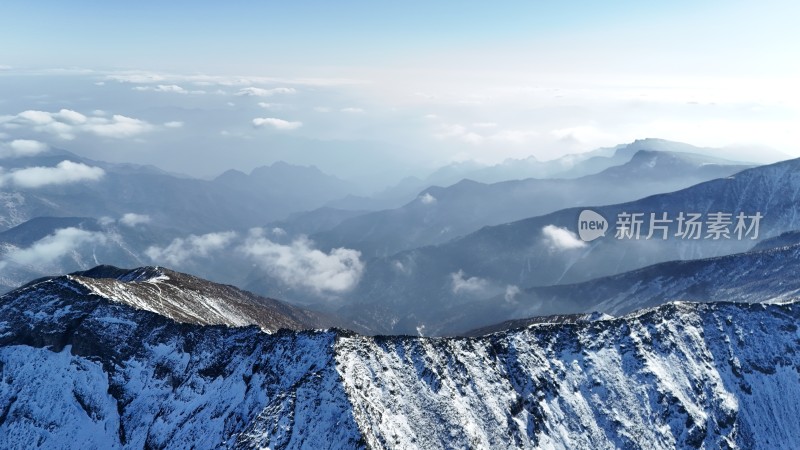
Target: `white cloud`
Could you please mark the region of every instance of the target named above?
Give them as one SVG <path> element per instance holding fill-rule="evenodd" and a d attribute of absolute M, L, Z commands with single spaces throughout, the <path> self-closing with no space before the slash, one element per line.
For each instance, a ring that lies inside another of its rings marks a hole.
<path fill-rule="evenodd" d="M 134 213 L 126 213 L 119 220 L 120 224 L 131 227 L 134 227 L 140 224 L 146 224 L 151 222 L 151 219 L 149 215 L 138 214 Z"/>
<path fill-rule="evenodd" d="M 133 90 L 138 91 L 147 91 L 167 93 L 174 93 L 183 95 L 192 94 L 204 94 L 208 93 L 204 90 L 188 90 L 178 85 L 173 84 L 171 85 L 166 85 L 161 84 L 154 86 L 138 86 L 133 88 Z"/>
<path fill-rule="evenodd" d="M 126 71 L 114 71 L 104 72 L 105 79 L 126 83 L 140 84 L 173 83 L 190 83 L 197 86 L 238 86 L 236 87 L 270 84 L 287 84 L 317 86 L 335 86 L 365 84 L 365 80 L 342 78 L 290 78 L 255 76 L 232 76 L 196 74 L 190 75 L 174 73 L 163 73 L 139 70 L 130 70 Z M 280 90 L 294 91 L 294 88 L 276 88 Z"/>
<path fill-rule="evenodd" d="M 184 126 L 184 122 L 180 121 L 170 121 L 163 124 L 165 128 L 180 128 Z"/>
<path fill-rule="evenodd" d="M 62 109 L 57 113 L 53 114 L 53 118 L 57 120 L 71 124 L 76 125 L 82 124 L 87 122 L 87 117 L 80 113 L 72 110 L 66 109 Z"/>
<path fill-rule="evenodd" d="M 282 237 L 287 235 L 287 232 L 282 228 L 278 227 L 274 227 L 271 231 L 273 235 L 277 236 Z"/>
<path fill-rule="evenodd" d="M 317 112 L 323 113 L 327 113 L 331 111 L 331 108 L 329 107 L 318 106 L 313 108 L 314 111 Z"/>
<path fill-rule="evenodd" d="M 146 122 L 141 120 L 120 115 L 113 115 L 111 119 L 93 118 L 88 122 L 84 128 L 86 131 L 99 136 L 115 138 L 126 138 L 138 135 L 151 130 L 153 126 Z"/>
<path fill-rule="evenodd" d="M 293 88 L 281 87 L 270 89 L 266 89 L 254 87 L 246 87 L 248 88 L 243 88 L 238 91 L 233 95 L 240 96 L 269 97 L 278 94 L 293 94 L 297 91 Z"/>
<path fill-rule="evenodd" d="M 443 124 L 438 127 L 438 131 L 433 136 L 439 139 L 443 139 L 454 138 L 470 144 L 479 144 L 485 140 L 484 136 L 474 132 L 470 131 L 462 125 L 456 124 Z"/>
<path fill-rule="evenodd" d="M 105 243 L 106 239 L 104 234 L 97 232 L 92 232 L 72 227 L 57 230 L 52 234 L 40 239 L 27 248 L 14 250 L 4 256 L 4 261 L 0 261 L 0 270 L 9 262 L 29 266 L 38 266 L 50 264 L 76 250 L 81 246 L 88 243 Z"/>
<path fill-rule="evenodd" d="M 457 272 L 450 274 L 451 280 L 451 289 L 454 294 L 472 294 L 479 293 L 485 290 L 488 286 L 487 280 L 477 277 L 472 277 L 466 278 L 462 269 Z"/>
<path fill-rule="evenodd" d="M 253 126 L 260 127 L 268 125 L 280 130 L 293 130 L 298 128 L 302 126 L 302 122 L 296 121 L 289 121 L 281 119 L 275 118 L 257 118 L 252 120 Z"/>
<path fill-rule="evenodd" d="M 232 231 L 226 232 L 209 233 L 202 235 L 191 235 L 186 238 L 176 238 L 166 247 L 151 246 L 144 252 L 148 257 L 155 262 L 161 264 L 165 263 L 172 266 L 177 266 L 185 262 L 199 257 L 201 258 L 208 257 L 210 253 L 223 249 L 236 237 L 236 233 Z"/>
<path fill-rule="evenodd" d="M 49 185 L 68 184 L 83 181 L 96 181 L 103 177 L 105 173 L 102 168 L 90 166 L 66 160 L 61 162 L 54 167 L 30 167 L 21 169 L 17 169 L 7 173 L 0 173 L 0 186 L 7 184 L 12 184 L 21 188 L 37 188 Z"/>
<path fill-rule="evenodd" d="M 9 157 L 17 157 L 32 156 L 44 152 L 48 150 L 48 145 L 40 141 L 23 139 L 18 139 L 7 143 L 0 144 L 0 158 Z"/>
<path fill-rule="evenodd" d="M 116 73 L 107 76 L 107 79 L 121 82 L 139 84 L 151 83 L 163 81 L 167 78 L 159 74 L 146 72 L 129 72 L 127 73 Z"/>
<path fill-rule="evenodd" d="M 545 241 L 552 250 L 568 250 L 582 248 L 587 246 L 587 244 L 578 238 L 576 234 L 565 228 L 558 227 L 553 225 L 548 225 L 542 228 L 542 231 Z"/>
<path fill-rule="evenodd" d="M 494 122 L 476 122 L 478 123 L 473 123 L 472 126 L 478 128 L 493 128 L 497 127 L 498 124 Z"/>
<path fill-rule="evenodd" d="M 362 113 L 365 111 L 361 108 L 353 107 L 347 107 L 343 108 L 339 111 L 346 113 Z"/>
<path fill-rule="evenodd" d="M 437 202 L 437 200 L 434 196 L 429 193 L 424 193 L 426 194 L 419 196 L 421 203 L 428 205 L 432 204 Z"/>
<path fill-rule="evenodd" d="M 0 117 L 0 124 L 9 129 L 26 127 L 34 131 L 53 135 L 65 140 L 73 140 L 79 133 L 91 134 L 102 137 L 117 138 L 129 138 L 152 130 L 153 126 L 145 121 L 120 115 L 114 115 L 110 118 L 98 116 L 88 117 L 78 112 L 66 108 L 54 113 L 50 112 L 33 110 L 24 111 L 14 116 L 6 116 Z"/>
<path fill-rule="evenodd" d="M 505 301 L 511 303 L 515 302 L 516 297 L 522 292 L 519 287 L 515 285 L 507 285 L 504 296 Z"/>
<path fill-rule="evenodd" d="M 160 84 L 154 87 L 152 86 L 138 86 L 133 88 L 134 90 L 141 91 L 148 91 L 161 92 L 183 94 L 187 94 L 190 92 L 178 85 L 166 85 Z"/>
<path fill-rule="evenodd" d="M 360 259 L 361 253 L 355 250 L 343 248 L 332 249 L 328 254 L 313 248 L 312 242 L 305 238 L 296 239 L 290 245 L 282 245 L 265 238 L 261 230 L 253 230 L 244 245 L 240 247 L 241 251 L 256 262 L 272 276 L 293 287 L 307 289 L 318 294 L 336 294 L 349 291 L 358 284 L 364 269 L 364 264 Z"/>

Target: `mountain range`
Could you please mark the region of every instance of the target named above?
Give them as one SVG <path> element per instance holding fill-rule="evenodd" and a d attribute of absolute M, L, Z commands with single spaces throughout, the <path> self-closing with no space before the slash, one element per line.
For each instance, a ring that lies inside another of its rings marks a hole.
<path fill-rule="evenodd" d="M 447 187 L 430 187 L 422 191 L 416 199 L 400 208 L 369 213 L 352 217 L 329 229 L 312 235 L 312 239 L 323 248 L 347 247 L 357 249 L 368 257 L 385 256 L 413 248 L 442 243 L 478 230 L 484 226 L 501 224 L 548 213 L 571 206 L 618 203 L 664 192 L 670 192 L 712 179 L 728 177 L 751 166 L 693 154 L 661 151 L 639 150 L 629 156 L 631 148 L 639 148 L 640 144 L 617 149 L 614 160 L 627 160 L 620 165 L 609 167 L 598 173 L 571 179 L 536 179 L 512 180 L 486 184 L 466 179 Z"/>
<path fill-rule="evenodd" d="M 149 166 L 104 163 L 80 157 L 64 150 L 51 149 L 39 155 L 7 158 L 2 159 L 2 166 L 13 173 L 15 169 L 24 174 L 36 169 L 48 171 L 50 177 L 62 176 L 49 183 L 34 186 L 26 184 L 7 183 L 0 193 L 0 232 L 36 217 L 70 217 L 117 218 L 130 213 L 145 216 L 154 224 L 170 231 L 197 233 L 250 227 L 285 218 L 290 214 L 320 207 L 329 201 L 349 194 L 351 186 L 312 167 L 291 166 L 285 163 L 254 169 L 250 175 L 233 171 L 227 172 L 212 181 L 174 175 Z M 70 182 L 69 177 L 92 175 L 79 182 Z"/>
<path fill-rule="evenodd" d="M 613 233 L 589 243 L 580 242 L 576 236 L 579 214 L 585 208 L 570 208 L 541 216 L 489 227 L 440 245 L 424 247 L 370 260 L 355 291 L 349 295 L 350 302 L 340 314 L 376 324 L 380 333 L 413 333 L 439 312 L 482 299 L 488 299 L 529 287 L 580 282 L 637 269 L 660 262 L 712 257 L 746 251 L 757 242 L 752 234 L 742 239 L 706 239 L 706 230 L 700 239 L 682 239 L 673 235 L 666 239 L 646 239 L 650 213 L 667 215 L 674 221 L 681 212 L 702 214 L 705 219 L 711 213 L 762 215 L 758 238 L 762 239 L 799 229 L 800 159 L 741 171 L 733 176 L 706 182 L 672 193 L 660 194 L 621 204 L 590 207 L 608 220 L 612 231 L 620 214 L 627 211 L 644 214 L 641 239 L 616 239 Z M 253 281 L 246 288 L 259 292 L 268 292 L 273 280 Z M 674 223 L 670 233 L 675 233 L 678 225 Z"/>
<path fill-rule="evenodd" d="M 368 337 L 341 330 L 263 332 L 256 326 L 200 325 L 174 320 L 157 313 L 164 298 L 180 293 L 183 281 L 160 296 L 136 296 L 143 304 L 97 294 L 83 283 L 112 278 L 122 283 L 166 283 L 176 275 L 147 268 L 126 272 L 101 267 L 93 273 L 40 280 L 0 297 L 0 444 L 4 448 L 243 448 L 556 448 L 790 448 L 800 437 L 800 400 L 798 304 L 673 303 L 621 317 L 538 324 L 475 338 Z"/>

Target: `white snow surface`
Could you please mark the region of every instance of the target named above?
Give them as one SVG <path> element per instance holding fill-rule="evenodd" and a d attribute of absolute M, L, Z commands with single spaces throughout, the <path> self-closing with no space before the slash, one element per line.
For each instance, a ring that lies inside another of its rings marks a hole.
<path fill-rule="evenodd" d="M 369 337 L 336 330 L 266 334 L 254 327 L 235 328 L 177 323 L 160 315 L 83 293 L 68 282 L 50 280 L 0 297 L 0 448 L 238 448 L 303 449 L 400 448 L 404 449 L 587 448 L 797 448 L 800 441 L 800 340 L 798 304 L 673 303 L 618 318 L 563 324 L 542 324 L 476 338 Z"/>

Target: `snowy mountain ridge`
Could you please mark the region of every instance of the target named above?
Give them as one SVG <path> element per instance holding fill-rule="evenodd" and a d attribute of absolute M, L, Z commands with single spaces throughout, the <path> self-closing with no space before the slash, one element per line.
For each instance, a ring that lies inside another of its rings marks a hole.
<path fill-rule="evenodd" d="M 264 333 L 255 327 L 205 326 L 183 323 L 93 293 L 82 284 L 92 277 L 78 275 L 40 280 L 0 297 L 0 448 L 422 448 L 789 448 L 800 439 L 800 339 L 799 304 L 673 303 L 612 319 L 601 317 L 573 323 L 545 323 L 476 338 L 370 337 L 340 330 Z M 160 288 L 172 281 L 150 275 L 138 282 Z"/>
<path fill-rule="evenodd" d="M 137 309 L 152 312 L 179 322 L 200 325 L 222 325 L 236 327 L 254 325 L 266 332 L 274 332 L 282 328 L 298 330 L 342 326 L 342 322 L 330 316 L 292 306 L 276 300 L 258 296 L 231 286 L 214 283 L 189 275 L 177 272 L 161 267 L 143 267 L 131 270 L 121 269 L 111 266 L 99 266 L 87 271 L 78 272 L 53 279 L 45 279 L 44 283 L 57 282 L 81 295 L 95 295 L 105 300 L 130 306 Z"/>

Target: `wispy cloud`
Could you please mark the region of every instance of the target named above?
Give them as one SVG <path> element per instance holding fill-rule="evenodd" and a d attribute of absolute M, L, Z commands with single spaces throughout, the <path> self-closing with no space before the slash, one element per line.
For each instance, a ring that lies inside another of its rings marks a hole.
<path fill-rule="evenodd" d="M 127 70 L 123 71 L 100 71 L 95 73 L 104 79 L 123 83 L 142 84 L 154 84 L 177 83 L 192 84 L 198 86 L 212 86 L 249 87 L 258 85 L 281 84 L 313 86 L 339 86 L 365 84 L 365 80 L 349 78 L 338 78 L 330 77 L 322 78 L 296 77 L 292 78 L 259 76 L 255 75 L 231 75 L 185 74 L 147 71 L 143 70 Z M 279 89 L 294 89 L 292 88 L 275 88 Z"/>
<path fill-rule="evenodd" d="M 130 227 L 134 227 L 141 224 L 146 224 L 151 222 L 151 219 L 149 215 L 132 213 L 126 213 L 120 218 L 119 223 L 126 226 Z"/>
<path fill-rule="evenodd" d="M 267 97 L 270 97 L 277 94 L 293 94 L 297 91 L 293 88 L 281 87 L 269 89 L 266 89 L 254 87 L 246 87 L 248 88 L 243 88 L 238 91 L 233 95 L 240 96 Z"/>
<path fill-rule="evenodd" d="M 272 127 L 279 130 L 293 130 L 299 128 L 303 125 L 302 122 L 296 121 L 289 121 L 277 118 L 255 118 L 252 122 L 255 127 L 271 126 Z"/>
<path fill-rule="evenodd" d="M 504 295 L 504 300 L 509 303 L 513 303 L 516 301 L 516 297 L 522 292 L 519 287 L 515 285 L 507 285 Z"/>
<path fill-rule="evenodd" d="M 185 95 L 191 92 L 178 85 L 166 85 L 160 84 L 155 86 L 137 86 L 133 88 L 133 90 L 140 91 L 150 91 L 157 92 L 174 93 L 181 94 Z M 205 91 L 194 91 L 194 93 L 205 93 Z"/>
<path fill-rule="evenodd" d="M 86 231 L 78 228 L 70 227 L 57 230 L 53 233 L 35 242 L 29 247 L 21 249 L 16 249 L 5 255 L 0 263 L 0 270 L 10 262 L 26 266 L 45 266 L 53 263 L 76 250 L 83 245 L 91 243 L 102 244 L 106 242 L 106 237 L 103 233 Z"/>
<path fill-rule="evenodd" d="M 245 243 L 239 250 L 257 263 L 270 275 L 293 287 L 306 289 L 318 294 L 338 294 L 351 290 L 358 284 L 364 269 L 364 264 L 360 259 L 360 252 L 350 249 L 338 248 L 326 253 L 314 248 L 312 242 L 305 238 L 296 239 L 289 245 L 278 244 L 265 237 L 262 229 L 253 230 Z"/>
<path fill-rule="evenodd" d="M 485 140 L 484 136 L 469 130 L 461 124 L 441 124 L 433 135 L 438 139 L 446 139 L 450 138 L 455 139 L 471 144 L 479 144 Z"/>
<path fill-rule="evenodd" d="M 180 128 L 184 126 L 184 122 L 180 121 L 170 121 L 163 124 L 165 128 Z"/>
<path fill-rule="evenodd" d="M 191 235 L 186 238 L 176 238 L 166 247 L 151 246 L 144 252 L 148 257 L 156 263 L 174 266 L 179 266 L 185 262 L 199 258 L 204 258 L 209 256 L 214 252 L 224 249 L 236 237 L 236 233 L 232 231 L 224 232 L 210 233 L 202 235 Z"/>
<path fill-rule="evenodd" d="M 429 205 L 433 204 L 437 202 L 437 200 L 434 196 L 429 193 L 426 193 L 418 197 L 423 204 Z"/>
<path fill-rule="evenodd" d="M 0 186 L 8 184 L 21 188 L 38 188 L 50 185 L 56 185 L 74 183 L 84 181 L 95 181 L 101 179 L 105 173 L 102 168 L 90 166 L 66 160 L 61 162 L 54 167 L 30 167 L 21 169 L 17 169 L 6 173 L 0 172 Z"/>

